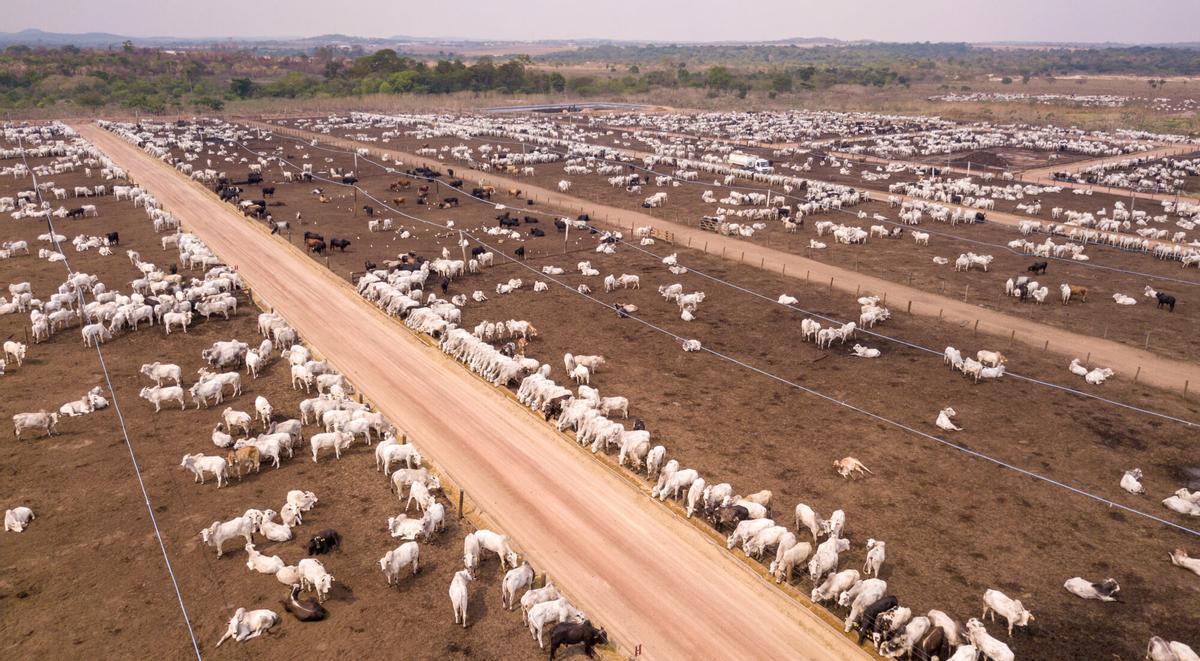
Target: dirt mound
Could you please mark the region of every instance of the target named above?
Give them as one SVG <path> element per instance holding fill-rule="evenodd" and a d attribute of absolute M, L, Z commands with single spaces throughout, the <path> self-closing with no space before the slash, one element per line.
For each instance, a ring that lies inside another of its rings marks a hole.
<path fill-rule="evenodd" d="M 950 162 L 952 166 L 966 168 L 969 164 L 973 167 L 984 166 L 988 167 L 1005 168 L 1010 167 L 1010 161 L 999 154 L 987 151 L 972 151 L 955 159 Z"/>

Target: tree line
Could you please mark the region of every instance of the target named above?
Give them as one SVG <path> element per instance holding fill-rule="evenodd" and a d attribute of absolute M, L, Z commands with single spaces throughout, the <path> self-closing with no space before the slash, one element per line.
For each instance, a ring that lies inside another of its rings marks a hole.
<path fill-rule="evenodd" d="M 329 47 L 306 54 L 271 56 L 236 50 L 175 51 L 135 48 L 127 42 L 122 48 L 105 49 L 9 47 L 0 52 L 0 106 L 6 110 L 68 106 L 90 108 L 114 106 L 154 113 L 223 108 L 230 101 L 259 98 L 350 97 L 371 94 L 445 94 L 459 92 L 588 96 L 637 95 L 664 89 L 697 88 L 713 95 L 765 92 L 771 95 L 843 85 L 879 87 L 905 86 L 918 81 L 955 81 L 998 73 L 1026 80 L 1034 76 L 1115 73 L 1150 74 L 1155 76 L 1200 74 L 1200 57 L 1195 49 L 1150 47 L 1067 49 L 987 49 L 964 44 L 874 44 L 804 47 L 780 45 L 661 45 L 637 47 L 606 45 L 538 57 L 481 58 L 469 63 L 456 59 L 424 60 L 387 49 L 352 58 Z M 559 73 L 561 65 L 587 61 L 609 63 L 601 73 Z"/>

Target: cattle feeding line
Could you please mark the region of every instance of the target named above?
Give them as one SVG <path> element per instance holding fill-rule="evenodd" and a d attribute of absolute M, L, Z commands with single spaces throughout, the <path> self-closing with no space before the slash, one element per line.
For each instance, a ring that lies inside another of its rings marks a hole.
<path fill-rule="evenodd" d="M 1131 411 L 1167 420 L 1192 428 L 1200 427 L 1199 423 L 1158 411 L 1137 406 L 1041 379 L 1006 370 L 1005 374 L 1017 379 Z M 779 303 L 777 299 L 713 275 L 688 267 L 690 271 L 708 280 L 727 287 L 830 323 L 842 325 L 844 321 L 792 304 Z M 874 338 L 938 356 L 943 356 L 945 352 L 865 328 L 855 329 Z M 662 257 L 622 238 L 617 241 L 625 246 L 660 260 Z M 334 153 L 345 154 L 347 150 L 315 146 L 287 134 L 277 134 L 313 147 Z M 475 201 L 494 206 L 493 202 L 473 195 L 465 190 L 441 183 Z M 394 168 L 375 161 L 363 155 L 360 159 L 392 173 L 396 172 Z M 527 212 L 560 219 L 561 215 L 528 208 Z M 262 154 L 237 141 L 233 141 L 248 152 L 258 156 Z M 587 228 L 611 235 L 611 232 L 588 223 Z M 434 177 L 405 174 L 426 181 L 435 181 Z M 339 182 L 320 178 L 333 184 L 347 186 Z M 397 210 L 398 214 L 405 217 L 416 218 Z M 386 208 L 393 209 L 389 205 L 376 201 Z M 364 190 L 359 188 L 366 195 L 371 196 Z M 843 213 L 853 214 L 843 209 Z"/>
<path fill-rule="evenodd" d="M 183 599 L 177 578 L 174 572 L 143 478 L 127 429 L 122 410 L 101 347 L 101 342 L 97 341 L 94 346 L 111 398 L 111 402 L 117 417 L 148 515 L 175 593 L 178 603 L 196 658 L 202 661 L 203 657 L 200 651 L 194 630 Z M 60 242 L 52 219 L 54 215 L 47 213 L 46 220 L 52 240 L 63 260 L 69 279 L 75 275 Z M 31 176 L 39 203 L 45 202 L 34 171 L 29 165 L 20 133 L 18 132 L 18 145 L 21 150 L 23 163 Z M 76 286 L 77 303 L 82 311 L 85 301 L 82 287 Z"/>
<path fill-rule="evenodd" d="M 702 345 L 701 350 L 729 363 L 736 365 L 793 388 L 917 436 L 1017 473 L 1133 514 L 1195 536 L 1200 537 L 1200 531 L 1194 530 L 1146 512 L 1127 506 L 1086 490 L 1010 463 L 979 451 L 951 442 L 846 401 L 805 386 Z M 466 230 L 459 230 L 464 235 L 530 272 L 536 277 L 546 279 L 586 300 L 612 311 L 613 307 L 592 295 L 581 292 L 555 277 L 542 273 L 523 261 L 516 260 Z M 445 225 L 407 213 L 389 205 L 355 184 L 343 184 L 314 174 L 313 178 L 336 185 L 355 186 L 368 198 L 402 217 L 440 229 L 445 229 Z M 688 339 L 633 314 L 622 312 L 623 316 L 633 320 L 681 344 Z M 286 159 L 278 159 L 294 168 L 297 167 Z M 246 151 L 255 152 L 238 142 Z"/>

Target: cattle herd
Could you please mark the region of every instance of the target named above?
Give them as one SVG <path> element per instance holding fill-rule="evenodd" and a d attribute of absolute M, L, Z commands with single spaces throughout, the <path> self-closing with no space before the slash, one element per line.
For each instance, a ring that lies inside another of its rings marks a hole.
<path fill-rule="evenodd" d="M 1200 266 L 1197 139 L 1180 136 L 1043 126 L 966 124 L 938 118 L 799 111 L 771 113 L 608 113 L 560 117 L 461 113 L 333 116 L 239 123 L 218 120 L 99 124 L 210 191 L 248 223 L 259 223 L 350 282 L 357 295 L 544 420 L 568 441 L 634 477 L 646 496 L 691 520 L 795 598 L 820 605 L 880 657 L 922 659 L 1102 658 L 1198 659 L 1196 613 L 1200 465 L 1190 444 L 1198 417 L 1185 392 L 1146 384 L 1126 364 L 940 324 L 942 320 L 903 313 L 903 301 L 790 272 L 772 273 L 736 257 L 737 246 L 776 250 L 819 267 L 866 272 L 953 305 L 972 303 L 1084 337 L 1128 344 L 1179 364 L 1194 365 L 1193 266 Z M 99 419 L 110 469 L 126 476 L 135 447 L 147 475 L 172 566 L 207 611 L 188 608 L 204 645 L 271 638 L 281 629 L 318 642 L 322 626 L 390 627 L 355 600 L 415 611 L 404 625 L 432 645 L 502 644 L 525 629 L 530 637 L 511 656 L 632 648 L 570 602 L 571 576 L 548 578 L 517 540 L 464 516 L 442 467 L 429 464 L 402 419 L 388 420 L 279 313 L 255 307 L 252 286 L 123 169 L 64 124 L 6 125 L 0 152 L 0 261 L 8 296 L 0 297 L 1 381 L 18 441 L 11 474 L 0 479 L 4 508 L 8 555 L 31 555 L 69 526 L 44 463 L 41 484 L 22 478 L 25 457 L 102 433 L 75 418 Z M 989 162 L 999 152 L 1063 169 L 1047 182 Z M 69 369 L 72 400 L 53 405 Z M 20 622 L 22 605 L 13 601 L 1 617 Z M 1167 146 L 1177 155 L 1145 156 Z"/>

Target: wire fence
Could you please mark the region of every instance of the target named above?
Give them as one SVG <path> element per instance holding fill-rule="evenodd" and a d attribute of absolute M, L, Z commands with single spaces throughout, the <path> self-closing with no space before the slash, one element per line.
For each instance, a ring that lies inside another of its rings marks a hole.
<path fill-rule="evenodd" d="M 708 347 L 701 347 L 703 352 L 782 384 L 918 437 L 1055 487 L 1183 532 L 1200 537 L 1200 532 L 1135 508 L 1111 500 L 1100 495 L 1018 466 L 998 458 L 943 439 L 878 413 L 795 382 Z M 613 309 L 607 303 L 589 294 L 581 292 L 567 283 L 544 273 L 525 263 L 514 259 L 486 240 L 464 230 L 460 230 L 466 237 L 528 271 L 536 277 L 549 281 L 580 298 L 608 310 Z M 444 228 L 443 224 L 410 214 L 381 200 L 355 184 L 346 184 L 314 174 L 313 178 L 332 185 L 352 186 L 369 199 L 399 216 L 433 227 Z M 681 345 L 688 339 L 652 323 L 635 314 L 627 314 L 626 317 Z M 282 157 L 278 157 L 279 162 L 298 170 L 303 169 Z M 238 142 L 239 147 L 261 158 L 262 154 Z M 1191 422 L 1171 417 L 1175 421 L 1194 426 Z M 1027 379 L 1031 382 L 1062 388 L 1032 379 Z M 1169 417 L 1153 411 L 1144 411 L 1150 414 Z M 730 284 L 734 287 L 761 296 L 743 288 Z M 1118 404 L 1136 410 L 1141 410 L 1129 405 Z"/>
<path fill-rule="evenodd" d="M 197 659 L 202 659 L 195 633 L 182 596 L 178 581 L 168 554 L 131 440 L 120 405 L 101 346 L 101 342 L 97 341 L 94 345 L 98 361 L 106 382 L 113 406 L 138 484 L 163 560 L 165 564 L 192 647 Z M 75 274 L 58 239 L 58 235 L 55 229 L 52 214 L 46 214 L 47 226 L 56 249 L 63 257 L 63 263 L 69 279 Z M 44 203 L 41 188 L 38 184 L 35 170 L 29 167 L 20 132 L 18 132 L 18 145 L 21 151 L 22 159 L 31 176 L 39 203 Z M 83 287 L 76 287 L 77 303 L 81 311 L 84 307 L 85 301 Z"/>
<path fill-rule="evenodd" d="M 1070 387 L 1036 378 L 1012 371 L 1005 371 L 1006 375 L 1031 383 L 1051 388 L 1077 396 L 1185 425 L 1190 428 L 1200 427 L 1200 423 L 1139 406 L 1129 404 Z M 840 325 L 848 321 L 803 308 L 795 304 L 778 303 L 778 299 L 689 266 L 689 271 L 717 284 L 745 293 L 770 304 L 780 305 L 815 318 Z M 944 355 L 943 351 L 911 342 L 870 329 L 860 328 L 856 331 L 882 341 L 893 343 L 940 357 Z M 337 153 L 345 153 L 345 149 L 331 149 L 309 144 L 309 142 L 300 138 L 305 132 L 280 126 L 283 135 L 314 148 Z M 665 256 L 651 252 L 638 244 L 621 239 L 619 244 L 660 260 Z M 395 172 L 395 167 L 377 162 L 366 156 L 358 156 L 359 160 L 372 164 L 390 173 Z M 551 205 L 574 208 L 564 203 L 562 197 L 551 194 L 543 200 Z M 481 203 L 491 205 L 492 201 L 474 196 L 462 188 L 454 188 L 456 192 Z M 525 209 L 529 213 L 556 218 L 560 215 L 533 209 Z M 1190 387 L 1190 380 L 1185 380 L 1182 386 L 1182 393 L 1186 396 Z M 1049 340 L 1041 338 L 1043 351 L 1049 351 Z M 437 178 L 406 174 L 413 177 L 433 182 Z M 976 320 L 972 330 L 978 334 L 980 321 Z M 588 228 L 601 232 L 605 230 L 589 223 Z M 1010 343 L 1016 341 L 1015 329 L 1009 335 Z M 259 154 L 239 142 L 240 147 L 251 153 Z M 1037 345 L 1038 341 L 1030 342 L 1023 336 L 1022 342 Z M 786 265 L 781 268 L 781 274 L 787 276 Z M 829 287 L 833 289 L 836 282 L 831 279 Z M 1136 382 L 1141 370 L 1140 366 L 1134 378 Z M 793 277 L 800 277 L 794 271 Z M 707 253 L 707 245 L 702 249 Z M 540 195 L 534 198 L 541 201 Z M 340 182 L 331 182 L 341 186 Z"/>

